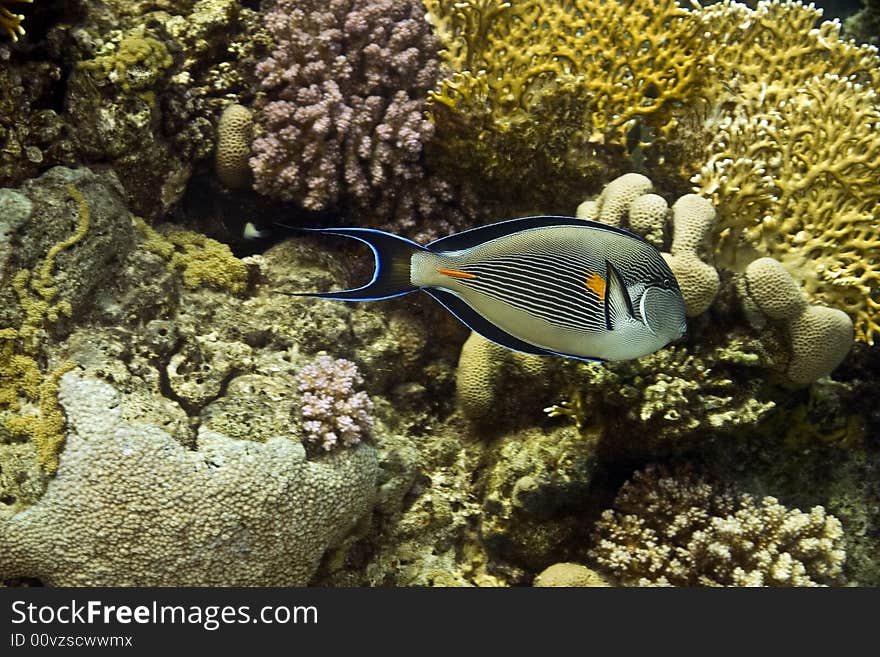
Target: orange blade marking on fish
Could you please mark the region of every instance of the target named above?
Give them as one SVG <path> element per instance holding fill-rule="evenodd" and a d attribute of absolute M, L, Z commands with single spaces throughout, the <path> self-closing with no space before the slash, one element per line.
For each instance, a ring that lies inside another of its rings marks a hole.
<path fill-rule="evenodd" d="M 597 273 L 587 273 L 585 281 L 585 285 L 587 289 L 595 293 L 600 301 L 604 301 L 607 287 L 606 281 Z"/>
<path fill-rule="evenodd" d="M 473 279 L 477 278 L 476 274 L 455 270 L 438 268 L 436 271 L 441 274 L 454 278 L 467 279 Z"/>

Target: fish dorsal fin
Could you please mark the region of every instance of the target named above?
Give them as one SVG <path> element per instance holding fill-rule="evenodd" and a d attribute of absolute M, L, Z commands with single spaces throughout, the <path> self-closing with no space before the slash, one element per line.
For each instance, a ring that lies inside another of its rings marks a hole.
<path fill-rule="evenodd" d="M 606 272 L 607 288 L 605 298 L 605 313 L 606 327 L 609 331 L 614 329 L 625 317 L 634 318 L 635 314 L 632 303 L 626 288 L 625 282 L 617 269 L 610 261 L 606 261 Z"/>
<path fill-rule="evenodd" d="M 533 216 L 507 220 L 467 230 L 438 239 L 426 245 L 427 249 L 435 253 L 464 250 L 510 234 L 515 232 L 537 228 L 559 226 L 567 226 L 590 227 L 626 235 L 644 241 L 641 237 L 623 229 L 592 221 L 574 217 L 558 216 Z"/>

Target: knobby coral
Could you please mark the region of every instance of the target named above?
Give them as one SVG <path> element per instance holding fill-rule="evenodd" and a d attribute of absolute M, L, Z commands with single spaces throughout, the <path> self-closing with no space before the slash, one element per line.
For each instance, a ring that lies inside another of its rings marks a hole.
<path fill-rule="evenodd" d="M 372 429 L 373 423 L 371 415 L 373 404 L 365 391 L 354 391 L 363 381 L 354 363 L 345 359 L 337 359 L 324 355 L 302 368 L 297 377 L 298 388 L 302 395 L 301 413 L 306 441 L 319 446 L 328 451 L 336 447 L 349 447 L 358 443 Z"/>
<path fill-rule="evenodd" d="M 674 473 L 654 465 L 636 473 L 621 489 L 612 510 L 606 510 L 597 524 L 592 556 L 624 583 L 632 585 L 723 586 L 816 586 L 842 583 L 842 568 L 845 558 L 841 522 L 818 505 L 807 512 L 786 508 L 771 496 L 757 500 L 750 496 L 716 485 L 690 472 Z"/>
<path fill-rule="evenodd" d="M 233 255 L 229 246 L 198 233 L 173 228 L 161 233 L 151 227 L 140 218 L 136 218 L 134 224 L 144 237 L 144 245 L 146 249 L 166 259 L 168 269 L 181 271 L 184 285 L 191 289 L 208 286 L 224 289 L 234 294 L 240 294 L 246 290 L 248 275 L 247 267 Z"/>
<path fill-rule="evenodd" d="M 424 146 L 434 130 L 424 111 L 428 91 L 435 85 L 439 74 L 438 42 L 424 18 L 424 6 L 416 0 L 281 0 L 265 15 L 266 26 L 276 43 L 270 57 L 259 63 L 256 70 L 265 94 L 259 118 L 264 134 L 254 141 L 251 162 L 256 190 L 267 195 L 299 203 L 311 210 L 348 206 L 396 221 L 396 228 L 412 232 L 419 218 L 437 214 L 436 206 L 452 200 L 452 187 L 426 173 L 422 160 Z"/>

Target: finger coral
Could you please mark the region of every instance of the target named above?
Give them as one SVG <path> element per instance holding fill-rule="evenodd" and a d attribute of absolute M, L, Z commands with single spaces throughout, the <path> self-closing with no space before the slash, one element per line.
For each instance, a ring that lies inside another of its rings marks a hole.
<path fill-rule="evenodd" d="M 264 133 L 254 141 L 251 162 L 256 190 L 266 195 L 298 203 L 311 210 L 348 206 L 396 221 L 396 228 L 413 233 L 418 218 L 436 213 L 435 206 L 452 199 L 452 188 L 426 173 L 422 162 L 424 146 L 434 130 L 425 113 L 426 98 L 439 76 L 438 43 L 424 19 L 424 6 L 415 0 L 281 0 L 265 15 L 266 27 L 276 43 L 270 57 L 259 63 L 256 70 L 266 97 L 258 117 Z"/>
<path fill-rule="evenodd" d="M 17 41 L 19 36 L 24 35 L 25 31 L 21 24 L 24 18 L 22 15 L 13 13 L 5 6 L 15 4 L 30 4 L 33 0 L 3 0 L 0 4 L 0 29 L 4 30 L 10 36 L 13 41 Z"/>
<path fill-rule="evenodd" d="M 786 508 L 773 496 L 760 499 L 719 486 L 689 472 L 674 473 L 659 467 L 650 466 L 635 474 L 618 493 L 613 510 L 606 510 L 597 524 L 592 556 L 623 583 L 631 585 L 716 586 L 809 586 L 841 584 L 845 554 L 841 522 L 818 505 L 807 512 Z"/>

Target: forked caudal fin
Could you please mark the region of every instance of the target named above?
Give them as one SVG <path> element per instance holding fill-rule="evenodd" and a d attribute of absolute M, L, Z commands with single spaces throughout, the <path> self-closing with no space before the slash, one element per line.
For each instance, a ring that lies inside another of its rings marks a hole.
<path fill-rule="evenodd" d="M 386 299 L 407 294 L 419 289 L 410 282 L 411 254 L 427 249 L 412 241 L 393 234 L 378 230 L 361 228 L 339 228 L 313 229 L 282 226 L 298 232 L 319 233 L 353 238 L 366 244 L 371 248 L 375 259 L 375 267 L 372 280 L 365 285 L 358 288 L 336 292 L 316 293 L 289 293 L 295 296 L 303 296 L 350 301 L 368 301 Z"/>

